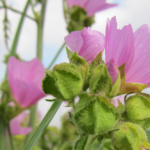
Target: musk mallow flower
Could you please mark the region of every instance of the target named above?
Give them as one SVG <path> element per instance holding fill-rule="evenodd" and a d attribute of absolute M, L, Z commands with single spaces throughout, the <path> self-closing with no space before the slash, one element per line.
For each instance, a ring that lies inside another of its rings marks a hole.
<path fill-rule="evenodd" d="M 70 8 L 73 6 L 78 6 L 84 9 L 85 9 L 86 13 L 87 11 L 87 16 L 91 16 L 95 14 L 96 12 L 101 11 L 115 6 L 118 4 L 110 4 L 105 1 L 107 0 L 67 0 L 68 3 Z"/>
<path fill-rule="evenodd" d="M 8 64 L 8 80 L 13 96 L 17 103 L 23 108 L 28 107 L 35 104 L 39 100 L 46 95 L 44 93 L 42 90 L 41 86 L 43 77 L 45 76 L 45 69 L 41 63 L 38 59 L 33 59 L 32 61 L 28 61 L 22 62 L 14 57 L 10 57 Z"/>
<path fill-rule="evenodd" d="M 117 24 L 116 19 L 114 16 L 111 20 L 112 21 L 108 20 L 107 24 L 106 35 L 106 44 L 105 48 L 106 56 L 106 63 L 113 59 L 118 67 L 119 67 L 124 64 L 125 64 L 125 73 L 126 83 L 137 83 L 148 84 L 149 87 L 150 85 L 150 77 L 149 79 L 150 71 L 150 66 L 149 68 L 150 60 L 149 58 L 150 54 L 150 29 L 147 25 L 143 25 L 133 33 L 131 25 L 125 26 L 122 30 L 118 30 L 117 28 Z"/>
<path fill-rule="evenodd" d="M 105 42 L 105 38 L 103 34 L 97 31 L 91 30 L 88 26 L 88 28 L 85 27 L 84 29 L 80 31 L 76 31 L 72 32 L 67 36 L 65 37 L 65 41 L 68 46 L 73 52 L 77 52 L 77 54 L 84 58 L 88 63 L 89 65 L 92 62 L 99 52 L 104 50 Z"/>
<path fill-rule="evenodd" d="M 11 134 L 14 135 L 25 135 L 31 132 L 33 130 L 29 127 L 22 127 L 21 124 L 24 120 L 28 113 L 25 111 L 23 112 L 14 118 L 10 121 L 10 126 Z"/>

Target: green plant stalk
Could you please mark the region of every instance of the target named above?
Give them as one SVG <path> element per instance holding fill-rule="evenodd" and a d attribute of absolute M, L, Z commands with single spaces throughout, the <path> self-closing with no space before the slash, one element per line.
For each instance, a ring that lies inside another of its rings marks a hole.
<path fill-rule="evenodd" d="M 43 33 L 44 23 L 45 13 L 47 0 L 43 0 L 42 3 L 41 14 L 37 23 L 37 52 L 36 56 L 41 62 L 42 60 L 42 55 L 43 39 Z M 37 109 L 37 105 L 35 105 L 31 107 L 30 112 L 29 124 L 28 126 L 32 128 L 34 128 L 36 119 Z M 33 133 L 29 134 L 26 138 L 25 143 L 26 143 L 32 134 Z"/>
<path fill-rule="evenodd" d="M 14 148 L 12 136 L 10 128 L 10 122 L 7 126 L 9 137 L 10 142 L 11 150 L 14 150 Z"/>
<path fill-rule="evenodd" d="M 51 62 L 47 68 L 48 69 L 50 69 L 54 63 L 61 52 L 66 44 L 67 43 L 63 43 L 61 47 L 60 48 Z"/>
<path fill-rule="evenodd" d="M 7 6 L 2 6 L 4 7 L 0 7 L 0 9 L 8 9 L 19 14 L 23 15 L 23 12 L 21 12 L 11 7 Z M 26 17 L 34 21 L 36 20 L 30 16 L 26 14 L 25 15 Z"/>
<path fill-rule="evenodd" d="M 4 120 L 2 116 L 0 116 L 0 150 L 6 150 L 6 135 L 5 124 Z"/>
<path fill-rule="evenodd" d="M 88 138 L 88 140 L 84 149 L 85 150 L 91 150 L 91 147 L 93 143 L 97 137 L 98 136 L 94 136 L 90 135 Z"/>
<path fill-rule="evenodd" d="M 33 148 L 36 143 L 42 135 L 49 124 L 57 111 L 59 108 L 62 102 L 63 101 L 55 101 L 45 116 L 43 120 L 42 120 L 40 124 L 34 132 L 32 136 L 28 141 L 28 142 L 25 147 L 24 150 L 33 150 Z"/>
<path fill-rule="evenodd" d="M 36 25 L 38 25 L 37 30 L 37 55 L 36 55 L 38 59 L 40 59 L 42 62 L 42 55 L 43 41 L 43 30 L 44 26 L 45 14 L 46 8 L 47 0 L 42 0 L 42 3 L 41 14 L 39 18 L 38 24 Z"/>
<path fill-rule="evenodd" d="M 9 57 L 14 56 L 15 56 L 16 52 L 17 46 L 18 43 L 21 30 L 25 16 L 26 12 L 31 0 L 27 0 L 26 5 L 25 6 L 21 17 L 16 31 L 13 41 L 10 52 Z M 5 77 L 6 79 L 7 76 L 7 72 L 6 70 Z"/>

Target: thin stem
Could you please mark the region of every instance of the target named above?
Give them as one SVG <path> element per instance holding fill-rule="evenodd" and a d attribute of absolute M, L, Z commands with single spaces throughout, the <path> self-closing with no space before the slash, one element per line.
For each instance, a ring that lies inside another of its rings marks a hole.
<path fill-rule="evenodd" d="M 43 41 L 43 30 L 45 17 L 45 13 L 47 0 L 42 0 L 42 6 L 41 13 L 38 24 L 37 31 L 37 58 L 41 60 L 42 62 L 42 55 Z"/>
<path fill-rule="evenodd" d="M 47 0 L 43 0 L 42 3 L 41 14 L 38 22 L 37 23 L 37 57 L 41 62 L 42 60 L 42 55 L 43 39 L 43 33 L 44 23 L 45 13 Z M 35 106 L 32 106 L 30 110 L 30 115 L 31 113 L 29 120 L 29 127 L 34 128 L 36 117 L 37 111 L 37 105 L 33 105 Z M 25 141 L 25 144 L 28 139 L 29 139 L 32 134 L 32 133 L 28 135 Z M 31 2 L 32 10 L 35 14 L 33 7 L 33 5 Z"/>
<path fill-rule="evenodd" d="M 13 42 L 11 48 L 10 52 L 9 57 L 11 56 L 15 56 L 18 42 L 19 41 L 19 37 L 21 32 L 21 30 L 25 16 L 27 9 L 30 3 L 30 0 L 27 0 L 26 4 L 24 8 L 23 13 L 21 17 L 17 28 Z M 6 79 L 7 76 L 7 72 L 6 70 L 5 77 Z"/>
<path fill-rule="evenodd" d="M 10 128 L 10 124 L 7 125 L 7 126 L 9 137 L 10 142 L 11 150 L 14 150 L 14 148 L 12 136 Z"/>
<path fill-rule="evenodd" d="M 25 147 L 24 150 L 32 150 L 34 146 L 44 132 L 47 127 L 51 121 L 55 114 L 59 108 L 62 102 L 63 101 L 55 101 L 45 116 L 43 120 L 42 120 L 40 124 L 34 132 L 32 136 L 28 141 L 28 142 Z"/>
<path fill-rule="evenodd" d="M 50 69 L 56 60 L 59 55 L 63 49 L 65 45 L 65 44 L 64 42 L 60 48 L 51 62 L 47 68 L 48 69 Z"/>
<path fill-rule="evenodd" d="M 2 116 L 0 116 L 0 150 L 5 150 L 6 148 L 6 133 L 4 132 L 6 132 L 5 128 L 5 124 L 4 120 Z"/>
<path fill-rule="evenodd" d="M 21 12 L 9 6 L 1 6 L 0 9 L 5 8 L 3 9 L 8 9 L 12 11 L 20 14 L 23 15 L 23 12 Z M 34 21 L 37 21 L 35 19 L 26 14 L 25 15 L 26 17 Z"/>
<path fill-rule="evenodd" d="M 93 143 L 98 136 L 94 136 L 90 135 L 88 138 L 88 140 L 84 149 L 85 150 L 91 150 L 91 147 Z"/>
<path fill-rule="evenodd" d="M 101 150 L 102 146 L 103 147 L 105 140 L 106 139 L 103 139 L 100 145 L 99 150 Z"/>

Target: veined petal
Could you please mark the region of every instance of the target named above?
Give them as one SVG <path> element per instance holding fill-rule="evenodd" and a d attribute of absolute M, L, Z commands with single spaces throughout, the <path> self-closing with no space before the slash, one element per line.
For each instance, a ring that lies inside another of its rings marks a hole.
<path fill-rule="evenodd" d="M 122 30 L 117 29 L 117 24 L 116 19 L 114 16 L 112 19 L 107 21 L 106 36 L 106 43 L 105 47 L 106 59 L 106 63 L 112 59 L 113 58 L 118 67 L 119 67 L 125 63 L 125 72 L 127 72 L 130 67 L 130 65 L 132 62 L 134 54 L 134 37 L 131 25 L 125 26 L 124 26 Z"/>
<path fill-rule="evenodd" d="M 150 27 L 149 29 L 148 25 L 143 25 L 134 33 L 135 43 L 135 47 L 134 58 L 129 71 L 126 74 L 126 82 L 135 82 L 144 84 L 148 84 L 149 86 L 150 80 L 150 66 L 149 68 L 150 61 L 150 57 L 149 59 L 150 53 Z"/>
<path fill-rule="evenodd" d="M 82 31 L 75 31 L 71 32 L 68 36 L 65 37 L 65 41 L 66 43 L 73 52 L 77 52 L 77 54 L 78 54 L 83 44 L 83 39 L 81 35 Z"/>
<path fill-rule="evenodd" d="M 85 59 L 89 64 L 92 62 L 99 52 L 104 50 L 105 42 L 105 38 L 103 34 L 97 31 L 92 30 L 89 28 L 84 28 L 83 33 L 82 31 L 81 35 L 83 39 L 83 45 L 79 53 L 79 55 Z"/>

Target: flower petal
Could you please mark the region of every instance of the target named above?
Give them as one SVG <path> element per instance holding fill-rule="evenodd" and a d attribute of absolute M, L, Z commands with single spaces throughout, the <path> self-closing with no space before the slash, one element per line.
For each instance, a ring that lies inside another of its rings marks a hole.
<path fill-rule="evenodd" d="M 150 73 L 150 68 L 149 66 L 150 62 L 150 57 L 149 59 L 150 53 L 150 27 L 149 29 L 148 25 L 143 25 L 134 33 L 135 41 L 135 47 L 134 58 L 129 71 L 126 74 L 126 82 L 135 82 L 145 84 L 149 84 L 150 82 L 150 77 L 149 79 Z"/>
<path fill-rule="evenodd" d="M 107 21 L 106 36 L 106 43 L 105 47 L 106 59 L 106 63 L 112 59 L 113 58 L 118 67 L 119 67 L 125 63 L 126 64 L 125 68 L 125 72 L 127 72 L 130 67 L 130 65 L 132 62 L 134 54 L 134 37 L 131 25 L 126 26 L 121 30 L 117 29 L 117 24 L 116 19 L 114 16 L 112 19 Z"/>
<path fill-rule="evenodd" d="M 70 8 L 73 6 L 79 6 L 83 8 L 85 7 L 85 3 L 89 0 L 67 0 L 68 3 Z"/>

